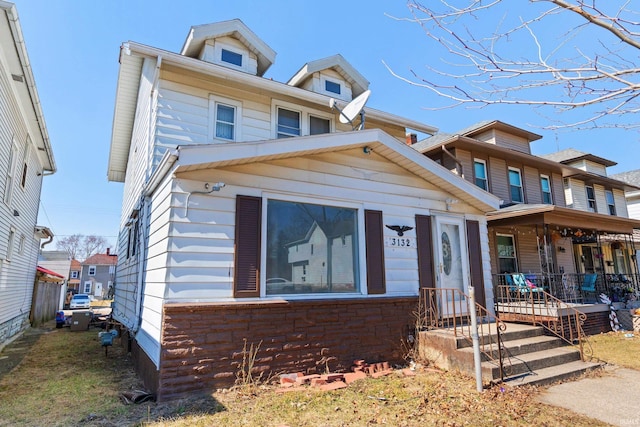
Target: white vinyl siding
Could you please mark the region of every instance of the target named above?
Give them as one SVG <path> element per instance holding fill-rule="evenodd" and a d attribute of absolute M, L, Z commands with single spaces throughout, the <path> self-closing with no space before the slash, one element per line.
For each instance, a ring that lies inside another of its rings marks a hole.
<path fill-rule="evenodd" d="M 640 213 L 636 216 L 632 216 L 629 208 L 628 207 L 628 203 L 626 199 L 623 191 L 618 189 L 613 189 L 614 198 L 616 206 L 616 212 L 617 216 L 624 217 L 629 217 L 633 218 L 640 219 Z"/>
<path fill-rule="evenodd" d="M 9 206 L 11 205 L 12 196 L 15 185 L 16 176 L 17 158 L 18 147 L 17 143 L 14 138 L 11 147 L 9 157 L 9 165 L 7 169 L 5 181 L 4 203 Z"/>

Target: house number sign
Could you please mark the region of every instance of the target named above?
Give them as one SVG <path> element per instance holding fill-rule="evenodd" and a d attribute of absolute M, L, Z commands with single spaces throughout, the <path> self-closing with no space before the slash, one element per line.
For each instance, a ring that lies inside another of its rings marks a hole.
<path fill-rule="evenodd" d="M 395 248 L 416 248 L 416 242 L 415 238 L 409 237 L 404 237 L 406 236 L 400 237 L 395 236 L 393 237 L 385 237 L 385 246 Z"/>

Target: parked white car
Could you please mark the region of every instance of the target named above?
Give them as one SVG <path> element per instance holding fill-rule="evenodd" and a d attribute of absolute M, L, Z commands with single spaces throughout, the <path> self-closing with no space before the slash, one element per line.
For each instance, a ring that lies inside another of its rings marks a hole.
<path fill-rule="evenodd" d="M 70 308 L 71 310 L 75 309 L 90 308 L 90 300 L 89 295 L 85 294 L 77 294 L 72 297 L 72 298 L 70 302 Z"/>

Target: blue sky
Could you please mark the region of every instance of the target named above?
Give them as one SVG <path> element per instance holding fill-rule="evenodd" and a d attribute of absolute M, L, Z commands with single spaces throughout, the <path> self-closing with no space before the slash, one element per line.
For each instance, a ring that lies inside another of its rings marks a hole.
<path fill-rule="evenodd" d="M 463 108 L 433 111 L 427 108 L 442 103 L 432 93 L 401 81 L 390 74 L 383 61 L 400 74 L 408 76 L 410 67 L 422 73 L 425 64 L 435 63 L 434 47 L 416 24 L 395 20 L 388 16 L 409 17 L 405 0 L 338 1 L 328 0 L 321 2 L 262 0 L 207 1 L 123 0 L 98 1 L 64 0 L 15 0 L 44 113 L 58 169 L 57 173 L 44 179 L 38 224 L 50 227 L 57 236 L 62 237 L 76 233 L 102 235 L 115 247 L 123 188 L 121 183 L 107 182 L 106 175 L 112 124 L 120 44 L 130 40 L 175 52 L 179 51 L 191 26 L 236 18 L 240 19 L 277 52 L 276 61 L 264 77 L 286 82 L 305 62 L 340 53 L 369 80 L 372 93 L 369 103 L 371 107 L 432 125 L 445 132 L 453 132 L 482 120 L 498 119 L 542 135 L 543 139 L 532 144 L 533 154 L 542 154 L 571 147 L 617 161 L 618 165 L 609 169 L 610 174 L 638 168 L 639 150 L 637 131 L 607 130 L 553 133 L 534 127 L 543 125 L 541 118 L 528 107 L 495 107 L 480 109 Z"/>

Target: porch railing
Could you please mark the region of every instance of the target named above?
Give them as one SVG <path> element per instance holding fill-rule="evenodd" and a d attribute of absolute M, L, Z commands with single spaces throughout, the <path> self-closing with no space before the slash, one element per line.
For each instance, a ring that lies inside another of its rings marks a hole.
<path fill-rule="evenodd" d="M 610 274 L 594 273 L 596 277 L 595 284 L 595 290 L 585 290 L 584 286 L 588 281 L 589 274 L 566 273 L 562 274 L 542 274 L 522 273 L 528 281 L 566 303 L 574 303 L 597 302 L 599 295 L 603 293 L 611 298 L 613 302 L 625 301 L 635 294 L 635 298 L 640 298 L 640 275 L 634 274 Z M 498 274 L 493 277 L 494 284 L 501 285 L 506 285 L 506 274 Z"/>
<path fill-rule="evenodd" d="M 468 295 L 455 288 L 422 288 L 420 296 L 421 317 L 423 321 L 422 330 L 447 329 L 453 331 L 455 337 L 464 337 L 471 344 L 474 332 L 471 325 L 471 309 Z M 499 366 L 501 379 L 504 377 L 501 339 L 500 335 L 506 331 L 506 324 L 495 315 L 476 302 L 474 309 L 476 314 L 480 347 L 480 351 L 486 360 Z"/>
<path fill-rule="evenodd" d="M 511 285 L 498 282 L 494 287 L 495 312 L 505 321 L 515 321 L 528 323 L 542 327 L 547 331 L 571 345 L 578 347 L 582 361 L 586 360 L 591 354 L 591 348 L 582 329 L 587 316 L 567 303 L 548 292 L 541 287 L 518 288 Z"/>

